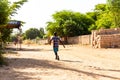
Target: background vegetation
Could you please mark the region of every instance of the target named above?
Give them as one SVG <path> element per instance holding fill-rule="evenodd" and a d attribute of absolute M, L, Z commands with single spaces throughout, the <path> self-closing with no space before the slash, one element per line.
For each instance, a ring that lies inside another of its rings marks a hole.
<path fill-rule="evenodd" d="M 102 28 L 108 29 L 111 28 L 115 28 L 120 27 L 120 0 L 108 0 L 106 2 L 108 3 L 104 4 L 97 4 L 94 9 L 93 12 L 88 12 L 84 14 L 83 14 L 79 12 L 75 12 L 67 10 L 59 11 L 52 15 L 53 21 L 51 21 L 47 22 L 47 28 L 46 26 L 47 34 L 47 35 L 51 35 L 55 32 L 59 32 L 57 33 L 62 37 L 66 36 L 70 37 L 74 36 L 90 34 L 91 32 L 91 30 L 96 30 Z"/>

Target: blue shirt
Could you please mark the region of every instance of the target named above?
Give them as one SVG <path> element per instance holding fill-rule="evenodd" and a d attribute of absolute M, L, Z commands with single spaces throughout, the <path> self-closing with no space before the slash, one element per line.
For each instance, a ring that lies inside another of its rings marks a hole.
<path fill-rule="evenodd" d="M 54 36 L 53 38 L 52 36 L 53 43 L 53 47 L 58 47 L 59 45 L 60 38 L 56 36 Z"/>

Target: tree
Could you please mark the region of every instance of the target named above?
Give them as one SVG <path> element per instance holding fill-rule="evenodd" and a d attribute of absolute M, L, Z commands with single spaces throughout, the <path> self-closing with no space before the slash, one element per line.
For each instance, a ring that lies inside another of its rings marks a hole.
<path fill-rule="evenodd" d="M 112 18 L 114 23 L 114 27 L 120 27 L 120 0 L 107 0 L 108 2 L 109 9 L 112 14 Z"/>
<path fill-rule="evenodd" d="M 17 10 L 22 6 L 20 5 L 24 5 L 22 4 L 28 0 L 22 0 L 15 2 L 12 4 L 7 0 L 0 0 L 0 63 L 1 65 L 3 61 L 1 53 L 2 47 L 2 43 L 7 41 L 9 39 L 10 35 L 11 32 L 12 34 L 12 29 L 5 29 L 7 28 L 2 26 L 8 25 L 7 24 L 10 19 L 10 17 L 17 13 Z"/>
<path fill-rule="evenodd" d="M 97 25 L 96 29 L 98 29 L 102 28 L 107 29 L 111 28 L 112 24 L 113 25 L 111 17 L 111 15 L 108 11 L 108 14 L 107 12 L 105 13 L 100 15 L 99 17 L 100 17 L 96 22 L 96 27 Z"/>
<path fill-rule="evenodd" d="M 21 7 L 21 4 L 22 6 L 24 2 L 27 2 L 27 0 L 22 0 L 15 2 L 12 3 L 14 4 L 9 4 L 11 3 L 7 0 L 1 0 L 0 3 L 0 17 L 1 15 L 0 20 L 0 27 L 2 25 L 6 25 L 10 19 L 10 17 L 14 15 L 15 14 L 17 14 L 17 10 Z"/>
<path fill-rule="evenodd" d="M 111 28 L 111 27 L 113 24 L 110 11 L 109 12 L 108 5 L 106 4 L 97 4 L 95 7 L 94 12 L 91 12 L 87 13 L 87 16 L 91 17 L 94 21 L 94 24 L 91 25 L 89 29 L 90 31 L 93 30 L 94 30 L 102 28 Z"/>
<path fill-rule="evenodd" d="M 40 34 L 40 36 L 38 37 L 43 38 L 44 34 L 45 36 L 44 28 L 40 28 L 39 30 Z"/>
<path fill-rule="evenodd" d="M 8 24 L 7 23 L 9 22 L 11 16 L 12 16 L 17 13 L 17 10 L 22 6 L 20 5 L 24 5 L 22 4 L 28 0 L 22 0 L 12 3 L 14 4 L 9 4 L 11 3 L 7 0 L 1 0 L 0 3 L 0 42 L 6 42 L 4 41 L 8 40 L 9 36 L 10 38 L 10 33 L 12 33 L 12 29 L 6 29 L 6 27 L 1 27 Z M 7 31 L 7 35 L 6 33 Z"/>
<path fill-rule="evenodd" d="M 76 36 L 84 34 L 89 34 L 90 32 L 88 30 L 89 26 L 93 23 L 93 20 L 89 17 L 88 17 L 85 15 L 78 12 L 74 12 L 65 10 L 57 12 L 56 13 L 52 15 L 52 16 L 54 20 L 53 22 L 48 22 L 47 24 L 47 28 L 46 28 L 49 34 L 53 34 L 55 32 L 59 33 L 57 34 L 63 37 L 64 36 Z"/>
<path fill-rule="evenodd" d="M 0 3 L 0 17 L 1 15 L 0 20 L 0 25 L 4 25 L 8 22 L 11 11 L 10 12 L 9 6 L 10 6 L 8 1 L 6 0 L 1 0 Z"/>
<path fill-rule="evenodd" d="M 32 28 L 28 29 L 25 33 L 26 34 L 24 34 L 26 39 L 35 39 L 35 38 L 40 36 L 40 33 L 38 29 L 36 28 Z"/>

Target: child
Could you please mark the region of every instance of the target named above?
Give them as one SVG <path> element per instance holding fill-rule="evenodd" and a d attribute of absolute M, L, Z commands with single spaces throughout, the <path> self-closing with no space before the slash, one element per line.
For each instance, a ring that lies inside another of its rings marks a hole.
<path fill-rule="evenodd" d="M 55 54 L 55 59 L 59 60 L 59 57 L 57 51 L 58 53 L 59 43 L 60 41 L 62 43 L 64 48 L 65 48 L 64 44 L 63 43 L 57 35 L 56 31 L 54 34 L 54 35 L 50 40 L 50 45 L 52 40 L 53 42 L 53 50 Z"/>

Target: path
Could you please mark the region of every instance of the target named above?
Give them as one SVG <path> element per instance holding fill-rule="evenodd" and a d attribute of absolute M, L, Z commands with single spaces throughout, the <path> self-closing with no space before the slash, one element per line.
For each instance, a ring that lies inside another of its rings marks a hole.
<path fill-rule="evenodd" d="M 14 53 L 13 54 L 9 54 L 9 53 L 4 56 L 6 56 L 8 60 L 9 66 L 0 67 L 0 80 L 120 80 L 120 49 L 93 49 L 89 47 L 82 46 L 82 47 L 78 45 L 68 46 L 65 47 L 67 48 L 63 48 L 61 45 L 59 51 L 60 61 L 58 61 L 54 59 L 54 55 L 52 50 L 52 46 L 48 45 L 34 46 L 29 46 L 24 45 L 22 50 L 14 51 Z"/>

